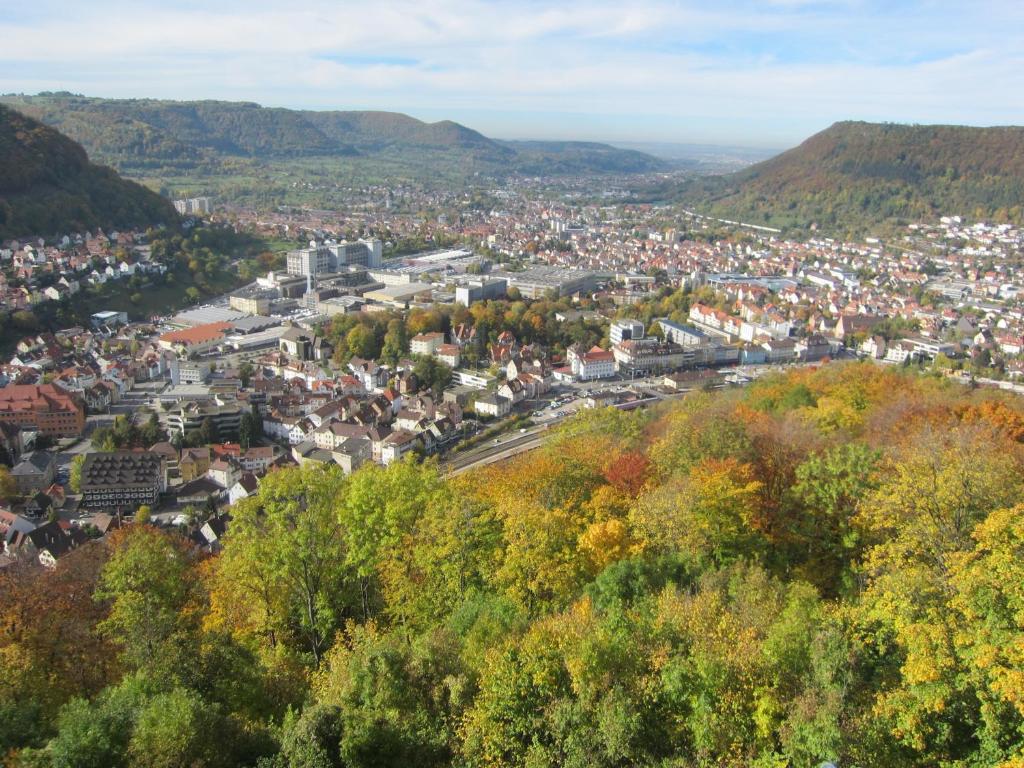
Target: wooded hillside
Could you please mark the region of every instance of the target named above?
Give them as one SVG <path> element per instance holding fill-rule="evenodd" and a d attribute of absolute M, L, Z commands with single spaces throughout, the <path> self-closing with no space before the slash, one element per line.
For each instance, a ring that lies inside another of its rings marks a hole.
<path fill-rule="evenodd" d="M 666 164 L 645 153 L 586 142 L 498 142 L 453 121 L 427 123 L 400 113 L 373 111 L 306 111 L 264 107 L 245 102 L 94 98 L 65 93 L 48 93 L 35 96 L 7 95 L 0 100 L 61 130 L 83 144 L 90 154 L 133 176 L 179 173 L 199 177 L 214 173 L 221 177 L 240 176 L 247 166 L 238 164 L 239 159 L 262 163 L 310 157 L 330 159 L 328 166 L 343 174 L 355 158 L 361 159 L 360 168 L 377 160 L 382 175 L 403 174 L 426 179 L 439 172 L 469 174 L 559 173 L 632 172 L 660 169 Z"/>
<path fill-rule="evenodd" d="M 177 216 L 170 202 L 138 184 L 121 179 L 113 169 L 91 164 L 82 147 L 57 131 L 0 104 L 0 239 L 28 235 L 48 235 L 71 232 L 80 232 L 97 227 L 111 228 L 144 227 L 177 221 Z"/>
<path fill-rule="evenodd" d="M 813 224 L 830 231 L 841 232 L 893 220 L 932 220 L 941 215 L 964 215 L 973 219 L 1022 222 L 1024 211 L 1024 127 L 977 128 L 960 126 L 876 124 L 861 122 L 841 122 L 813 136 L 792 150 L 731 175 L 698 179 L 685 188 L 682 198 L 709 213 L 754 224 L 806 229 Z"/>

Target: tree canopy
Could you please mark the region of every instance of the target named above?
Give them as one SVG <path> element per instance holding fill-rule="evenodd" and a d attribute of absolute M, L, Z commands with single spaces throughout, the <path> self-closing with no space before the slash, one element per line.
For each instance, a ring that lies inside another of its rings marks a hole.
<path fill-rule="evenodd" d="M 366 466 L 352 475 L 312 466 L 269 473 L 255 495 L 236 504 L 220 554 L 203 554 L 176 534 L 139 523 L 70 554 L 51 573 L 17 567 L 0 573 L 5 599 L 0 645 L 6 676 L 0 699 L 0 747 L 26 765 L 354 767 L 385 766 L 816 766 L 1018 766 L 1024 758 L 1024 563 L 1024 473 L 1024 407 L 1003 393 L 978 391 L 935 377 L 867 364 L 834 364 L 762 378 L 743 390 L 693 394 L 645 412 L 598 409 L 571 419 L 534 452 L 448 479 L 430 462 Z"/>

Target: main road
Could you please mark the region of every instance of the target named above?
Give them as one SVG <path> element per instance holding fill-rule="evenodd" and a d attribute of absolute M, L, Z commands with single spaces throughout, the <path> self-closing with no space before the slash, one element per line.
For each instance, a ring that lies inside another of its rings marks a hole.
<path fill-rule="evenodd" d="M 519 432 L 515 432 L 496 438 L 492 442 L 464 452 L 453 454 L 450 459 L 441 461 L 439 467 L 448 477 L 456 476 L 472 469 L 498 462 L 535 449 L 543 443 L 548 429 L 573 416 L 583 406 L 583 398 L 579 397 L 565 405 L 563 410 L 549 416 L 543 416 L 544 422 Z M 679 398 L 691 392 L 691 388 L 668 393 L 654 385 L 663 377 L 648 377 L 632 382 L 634 391 L 641 399 L 611 406 L 625 410 L 649 406 L 661 401 Z M 731 384 L 741 386 L 749 383 L 764 374 L 778 369 L 778 366 L 763 365 L 735 367 L 722 370 L 726 375 L 725 385 Z M 575 387 L 589 386 L 591 391 L 601 391 L 623 388 L 631 382 L 618 381 L 614 382 L 587 382 Z"/>
<path fill-rule="evenodd" d="M 503 437 L 495 438 L 492 443 L 454 455 L 450 461 L 442 462 L 441 469 L 448 476 L 455 476 L 472 469 L 506 459 L 537 448 L 543 443 L 549 425 L 545 425 L 528 428 L 525 433 L 516 432 Z"/>
<path fill-rule="evenodd" d="M 580 400 L 567 405 L 567 410 L 560 411 L 554 417 L 542 424 L 496 438 L 490 443 L 455 455 L 448 461 L 441 462 L 440 469 L 449 477 L 456 476 L 472 469 L 498 462 L 535 449 L 542 445 L 550 428 L 573 416 L 580 407 Z M 612 406 L 624 410 L 651 405 L 661 400 L 681 396 L 687 392 L 668 394 L 659 393 L 639 400 L 622 403 Z"/>

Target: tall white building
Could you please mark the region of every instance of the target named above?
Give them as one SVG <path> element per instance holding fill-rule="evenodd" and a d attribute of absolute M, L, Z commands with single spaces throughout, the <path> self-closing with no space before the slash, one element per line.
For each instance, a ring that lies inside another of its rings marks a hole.
<path fill-rule="evenodd" d="M 172 203 L 180 215 L 198 214 L 209 214 L 211 210 L 211 198 L 207 197 L 199 197 L 193 198 L 176 200 Z"/>
<path fill-rule="evenodd" d="M 413 337 L 410 341 L 410 352 L 414 355 L 424 355 L 428 356 L 433 355 L 438 348 L 444 344 L 445 338 L 443 333 L 437 332 L 427 332 Z"/>
<path fill-rule="evenodd" d="M 644 338 L 644 326 L 642 322 L 635 320 L 628 319 L 626 320 L 619 320 L 612 323 L 609 330 L 609 336 L 612 344 L 617 344 L 625 340 L 632 340 Z"/>
<path fill-rule="evenodd" d="M 483 278 L 476 280 L 471 280 L 467 283 L 456 287 L 456 302 L 468 307 L 474 303 L 485 300 L 500 298 L 506 295 L 507 280 L 499 278 Z"/>
<path fill-rule="evenodd" d="M 342 267 L 353 265 L 364 266 L 368 268 L 379 268 L 382 263 L 382 242 L 377 239 L 366 239 L 353 242 L 343 242 L 339 243 L 329 242 L 321 244 L 311 242 L 309 247 L 288 252 L 287 257 L 287 271 L 291 274 L 309 277 L 315 277 L 322 274 L 338 272 Z"/>

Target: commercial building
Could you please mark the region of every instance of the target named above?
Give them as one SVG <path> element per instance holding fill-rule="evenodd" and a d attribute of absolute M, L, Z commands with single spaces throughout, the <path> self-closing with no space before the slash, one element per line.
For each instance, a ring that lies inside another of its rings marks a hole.
<path fill-rule="evenodd" d="M 596 346 L 585 352 L 574 345 L 567 350 L 567 359 L 573 375 L 580 380 L 590 380 L 613 377 L 615 373 L 615 359 L 613 353 Z"/>
<path fill-rule="evenodd" d="M 175 314 L 167 323 L 174 328 L 189 328 L 218 323 L 233 323 L 246 317 L 245 313 L 223 306 L 201 306 Z"/>
<path fill-rule="evenodd" d="M 494 376 L 484 372 L 461 369 L 452 370 L 452 380 L 455 385 L 461 385 L 470 387 L 477 390 L 482 390 L 487 388 L 489 384 L 495 380 Z"/>
<path fill-rule="evenodd" d="M 262 289 L 243 289 L 229 296 L 229 305 L 232 309 L 252 315 L 258 315 L 265 316 L 269 315 L 272 301 L 277 295 L 277 291 Z"/>
<path fill-rule="evenodd" d="M 359 312 L 366 303 L 364 299 L 353 296 L 336 296 L 317 301 L 314 308 L 319 313 L 329 317 L 333 315 L 355 313 Z"/>
<path fill-rule="evenodd" d="M 105 326 L 110 327 L 125 325 L 128 323 L 128 317 L 126 312 L 120 311 L 101 311 L 91 315 L 90 320 L 93 327 L 98 328 Z"/>
<path fill-rule="evenodd" d="M 337 267 L 357 265 L 369 268 L 379 268 L 382 264 L 382 242 L 377 239 L 365 239 L 354 242 L 343 242 L 339 244 L 329 244 L 328 248 L 335 257 Z"/>
<path fill-rule="evenodd" d="M 94 510 L 123 510 L 136 509 L 142 504 L 152 505 L 157 503 L 160 493 L 166 489 L 165 459 L 161 455 L 148 452 L 119 451 L 87 454 L 81 469 L 81 506 Z"/>
<path fill-rule="evenodd" d="M 694 326 L 680 324 L 661 318 L 658 322 L 666 341 L 685 346 L 703 346 L 711 343 L 711 338 L 708 333 Z"/>
<path fill-rule="evenodd" d="M 412 283 L 419 282 L 420 273 L 413 270 L 382 268 L 367 271 L 368 279 L 372 280 L 384 286 L 401 286 L 408 285 Z"/>
<path fill-rule="evenodd" d="M 176 385 L 181 384 L 201 384 L 206 382 L 211 376 L 211 363 L 204 361 L 200 362 L 180 361 L 176 359 L 170 363 L 170 376 L 172 384 Z"/>
<path fill-rule="evenodd" d="M 418 298 L 430 299 L 432 291 L 432 286 L 422 283 L 413 283 L 405 285 L 395 285 L 367 292 L 363 297 L 368 301 L 380 303 L 407 309 L 409 303 Z"/>
<path fill-rule="evenodd" d="M 468 307 L 474 303 L 481 301 L 501 298 L 506 296 L 508 281 L 503 278 L 484 278 L 479 280 L 472 280 L 464 285 L 456 286 L 456 302 Z"/>
<path fill-rule="evenodd" d="M 902 339 L 902 341 L 910 343 L 913 347 L 916 355 L 932 359 L 939 354 L 954 355 L 956 348 L 954 344 L 935 339 L 919 336 L 913 336 Z"/>
<path fill-rule="evenodd" d="M 609 337 L 612 344 L 617 344 L 625 340 L 640 339 L 644 337 L 644 326 L 642 322 L 635 320 L 620 320 L 612 323 L 609 330 Z"/>
<path fill-rule="evenodd" d="M 635 374 L 642 373 L 646 374 L 673 370 L 686 366 L 693 366 L 698 362 L 696 349 L 669 342 L 665 342 L 655 339 L 633 339 L 622 341 L 614 346 L 612 352 L 618 368 L 620 372 Z"/>
<path fill-rule="evenodd" d="M 298 275 L 306 277 L 314 277 L 331 271 L 331 254 L 326 245 L 311 243 L 309 247 L 288 252 L 286 258 L 286 267 L 289 274 Z"/>
<path fill-rule="evenodd" d="M 40 434 L 55 437 L 72 437 L 80 435 L 85 425 L 85 405 L 73 395 L 57 386 L 50 384 L 42 385 L 10 385 L 0 389 L 0 421 L 20 426 L 37 428 Z"/>

